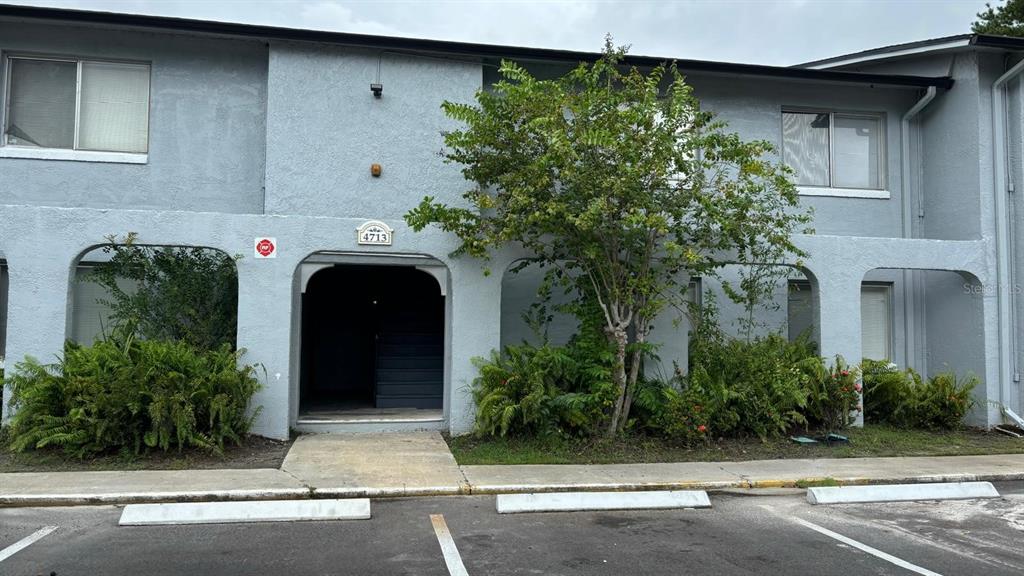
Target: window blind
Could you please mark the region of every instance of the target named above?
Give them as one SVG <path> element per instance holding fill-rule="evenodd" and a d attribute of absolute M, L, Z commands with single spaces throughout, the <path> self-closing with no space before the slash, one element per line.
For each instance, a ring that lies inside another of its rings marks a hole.
<path fill-rule="evenodd" d="M 133 64 L 98 62 L 82 62 L 81 105 L 79 124 L 78 148 L 88 150 L 145 153 L 148 149 L 148 114 L 150 81 L 149 76 L 149 66 Z"/>
<path fill-rule="evenodd" d="M 890 289 L 884 286 L 863 286 L 861 293 L 861 321 L 862 343 L 862 356 L 869 359 L 880 360 L 891 359 L 891 333 Z"/>

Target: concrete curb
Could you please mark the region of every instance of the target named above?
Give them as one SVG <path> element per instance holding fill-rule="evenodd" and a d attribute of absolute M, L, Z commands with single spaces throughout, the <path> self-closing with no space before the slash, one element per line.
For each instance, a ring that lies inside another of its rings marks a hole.
<path fill-rule="evenodd" d="M 0 507 L 28 507 L 73 506 L 190 502 L 216 502 L 278 500 L 286 499 L 293 500 L 312 498 L 311 490 L 305 488 L 257 489 L 235 490 L 138 492 L 83 494 L 0 494 Z"/>
<path fill-rule="evenodd" d="M 888 484 L 910 484 L 987 481 L 992 482 L 1024 480 L 1024 471 L 998 474 L 954 474 L 876 477 L 816 477 L 754 480 L 743 478 L 731 481 L 615 482 L 527 484 L 491 484 L 476 486 L 470 484 L 424 487 L 392 486 L 380 487 L 318 487 L 193 491 L 136 491 L 120 493 L 72 494 L 4 494 L 0 490 L 0 507 L 31 507 L 141 504 L 148 503 L 238 501 L 296 499 L 384 498 L 566 492 L 621 492 L 667 490 L 705 490 L 711 493 L 734 493 L 739 490 L 790 488 L 803 488 L 814 485 L 857 486 Z"/>
<path fill-rule="evenodd" d="M 719 493 L 729 491 L 759 489 L 803 489 L 816 484 L 833 484 L 837 486 L 863 486 L 893 484 L 920 484 L 954 482 L 991 482 L 1024 480 L 1024 472 L 1001 474 L 959 474 L 883 477 L 810 477 L 795 479 L 770 479 L 726 481 L 708 481 L 609 483 L 519 484 L 493 484 L 471 487 L 470 494 L 477 495 L 566 492 L 575 491 L 584 492 L 616 491 L 620 492 L 658 490 L 705 490 L 711 493 Z"/>
<path fill-rule="evenodd" d="M 539 493 L 582 492 L 619 492 L 652 491 L 704 490 L 711 491 L 718 489 L 741 488 L 749 488 L 748 483 L 727 481 L 681 481 L 679 482 L 651 482 L 617 483 L 600 482 L 596 483 L 521 484 L 490 484 L 482 486 L 471 486 L 470 494 L 477 495 L 518 494 Z"/>
<path fill-rule="evenodd" d="M 314 499 L 352 498 L 390 498 L 436 496 L 447 496 L 470 495 L 471 491 L 468 485 L 460 485 L 458 486 L 414 487 L 399 486 L 387 487 L 365 487 L 311 488 L 311 494 Z"/>

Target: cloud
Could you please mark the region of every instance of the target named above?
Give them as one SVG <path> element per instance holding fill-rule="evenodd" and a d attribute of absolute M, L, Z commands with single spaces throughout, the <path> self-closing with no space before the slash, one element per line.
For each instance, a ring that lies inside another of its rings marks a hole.
<path fill-rule="evenodd" d="M 0 0 L 7 2 L 129 12 L 329 30 L 462 41 L 594 51 L 600 49 L 604 33 L 612 33 L 619 44 L 632 44 L 632 53 L 670 57 L 785 65 L 886 45 L 966 32 L 985 0 L 902 0 L 898 2 L 875 0 L 512 0 L 356 0 L 242 0 L 226 1 L 182 0 Z"/>
<path fill-rule="evenodd" d="M 318 1 L 311 3 L 304 3 L 298 12 L 297 27 L 314 29 L 378 35 L 397 36 L 403 35 L 400 29 L 375 20 L 360 18 L 355 15 L 352 9 L 339 2 L 327 1 Z"/>

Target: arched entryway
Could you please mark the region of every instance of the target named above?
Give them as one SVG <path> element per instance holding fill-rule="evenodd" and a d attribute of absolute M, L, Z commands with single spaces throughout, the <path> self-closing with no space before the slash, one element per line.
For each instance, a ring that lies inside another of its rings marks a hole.
<path fill-rule="evenodd" d="M 437 279 L 431 273 L 413 266 L 335 264 L 323 266 L 309 277 L 302 295 L 300 402 L 300 413 L 307 416 L 361 413 L 370 416 L 396 410 L 440 410 L 443 406 L 444 378 L 445 296 Z"/>

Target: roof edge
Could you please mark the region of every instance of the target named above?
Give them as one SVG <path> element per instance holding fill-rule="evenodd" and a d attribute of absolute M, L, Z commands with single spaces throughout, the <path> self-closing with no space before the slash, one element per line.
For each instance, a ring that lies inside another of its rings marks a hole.
<path fill-rule="evenodd" d="M 502 58 L 573 63 L 594 61 L 600 57 L 600 53 L 553 49 L 509 46 L 325 31 L 136 14 L 0 4 L 0 17 L 131 27 L 259 39 L 313 42 L 382 49 L 418 51 L 486 58 Z M 625 64 L 646 67 L 674 61 L 683 72 L 707 72 L 739 75 L 896 86 L 950 88 L 953 84 L 953 78 L 860 73 L 806 68 L 681 59 L 634 55 L 626 55 Z"/>
<path fill-rule="evenodd" d="M 961 34 L 956 35 L 899 44 L 856 52 L 798 64 L 792 67 L 798 68 L 822 70 L 862 63 L 910 56 L 959 48 L 975 47 L 1011 50 L 1024 50 L 1024 38 L 979 34 Z"/>

